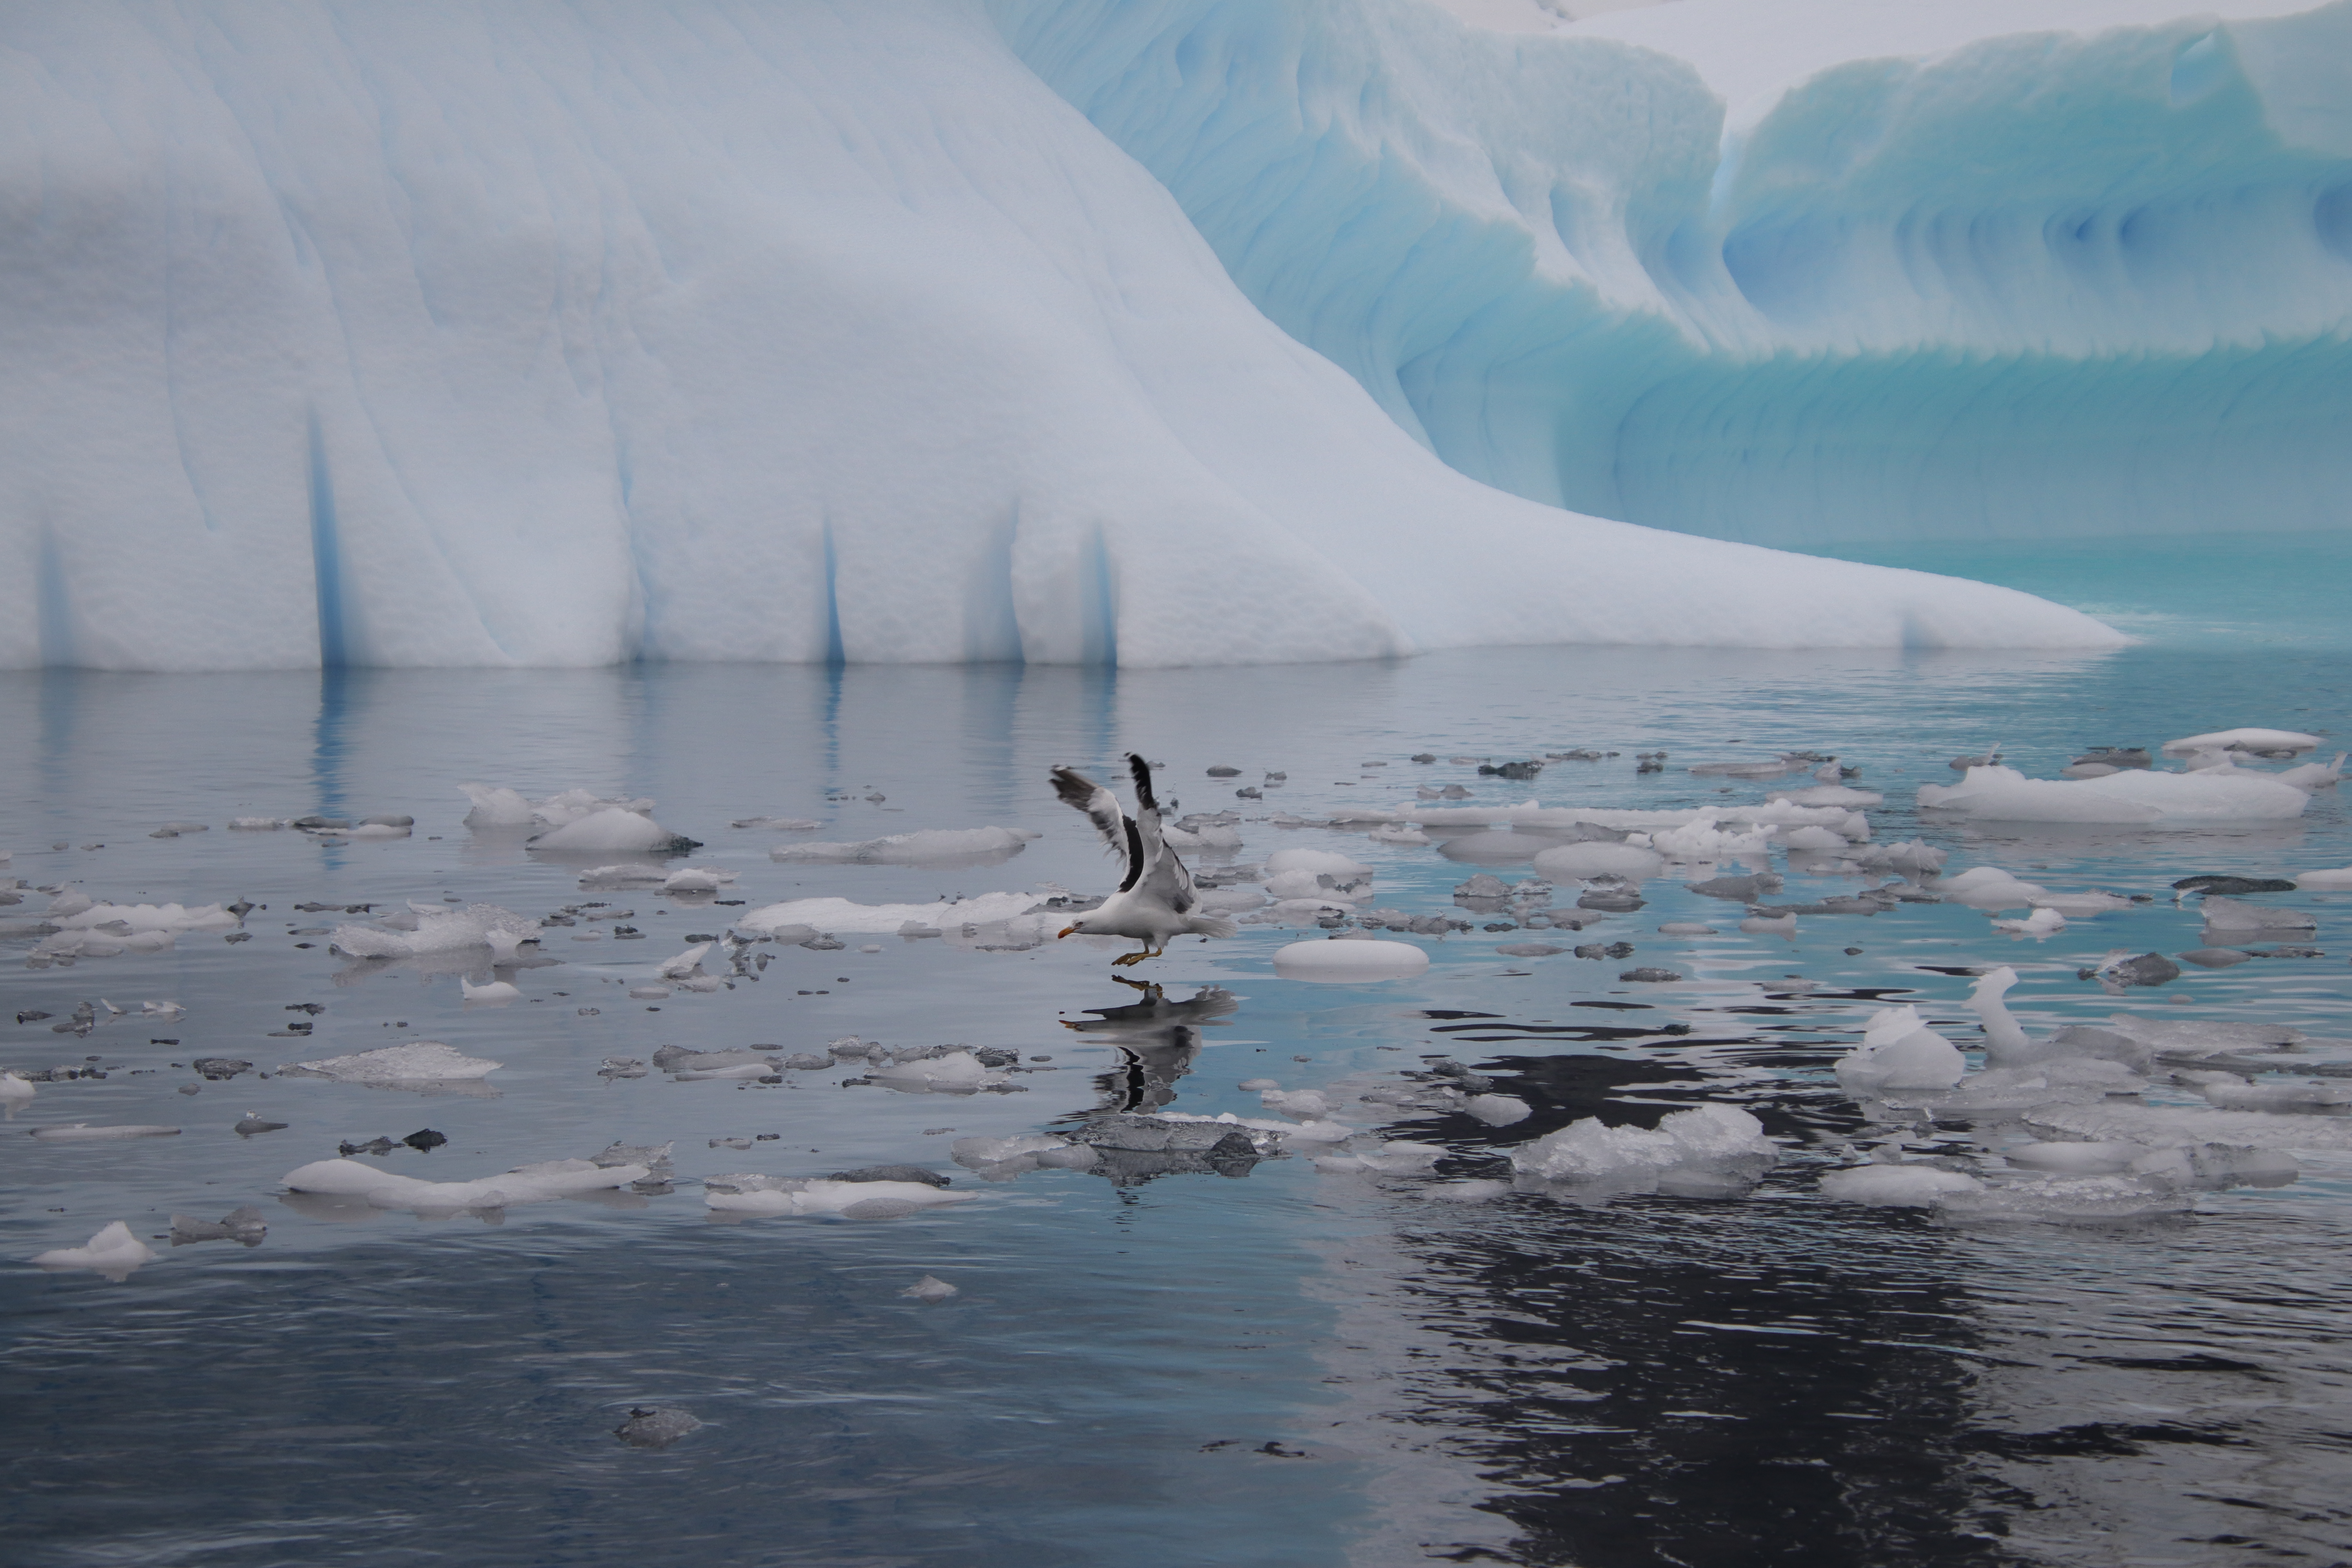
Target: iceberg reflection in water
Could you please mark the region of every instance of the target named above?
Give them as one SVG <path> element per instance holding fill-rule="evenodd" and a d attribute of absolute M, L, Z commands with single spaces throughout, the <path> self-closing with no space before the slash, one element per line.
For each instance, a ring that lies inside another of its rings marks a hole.
<path fill-rule="evenodd" d="M 28 928 L 56 884 L 116 902 L 250 903 L 236 931 L 26 969 L 37 934 L 0 933 L 0 1068 L 41 1076 L 0 1142 L 0 1294 L 11 1321 L 10 1552 L 27 1564 L 641 1561 L 1068 1564 L 1998 1563 L 2345 1552 L 2341 1278 L 2352 1163 L 2325 1069 L 2347 1028 L 2334 891 L 2226 894 L 2316 921 L 2246 961 L 2116 993 L 2076 975 L 2110 953 L 2193 950 L 2207 929 L 2186 875 L 2278 878 L 2352 859 L 2337 791 L 2294 820 L 2165 826 L 1932 820 L 1910 802 L 1997 738 L 2006 764 L 2046 779 L 2081 752 L 2247 724 L 2339 728 L 2352 662 L 2330 649 L 2150 647 L 2089 656 L 1515 650 L 1233 672 L 651 666 L 604 671 L 0 676 L 0 839 Z M 2012 943 L 1966 901 L 1905 901 L 1889 868 L 1860 875 L 1832 847 L 1702 866 L 1540 896 L 1525 861 L 1479 874 L 1392 826 L 1279 826 L 1272 820 L 1466 805 L 1678 810 L 1756 805 L 1783 784 L 1686 767 L 1812 750 L 1861 770 L 1875 845 L 1916 837 L 2074 901 L 2045 943 Z M 1328 849 L 1371 869 L 1114 985 L 1105 952 L 998 920 L 864 930 L 734 923 L 771 906 L 1073 909 L 1109 887 L 1099 848 L 1045 786 L 1048 764 L 1098 765 L 1130 747 L 1159 762 L 1172 814 L 1240 808 L 1239 843 L 1189 852 L 1205 884 L 1247 889 L 1281 848 Z M 2155 1033 L 2204 1053 L 2197 1082 L 2156 1061 L 2139 1110 L 2067 1105 L 2095 1138 L 1849 1097 L 1832 1071 L 1881 1007 L 1907 1005 L 1979 1066 L 1972 971 L 2006 963 L 2032 1039 L 2111 1016 L 2288 1026 L 2292 1034 Z M 2283 1185 L 2184 1185 L 2177 1213 L 2088 1227 L 1832 1201 L 1820 1179 L 1872 1148 L 2005 1192 L 2075 1170 L 2145 1121 L 2192 1140 L 2197 1114 L 2311 1125 Z M 709 879 L 583 887 L 581 868 L 464 824 L 468 781 L 653 803 Z M 1558 1180 L 1509 1157 L 1586 1118 L 1640 1130 L 1706 1104 L 1752 1116 L 1773 1148 L 1728 1182 Z M 285 1191 L 280 1180 L 347 1143 L 349 1164 L 456 1192 L 496 1172 L 674 1142 L 673 1171 L 523 1206 L 397 1207 Z M 366 961 L 367 984 L 320 931 L 414 904 L 540 921 L 514 953 Z M 778 816 L 826 843 L 987 824 L 1045 835 L 996 864 L 774 860 Z M 416 1098 L 279 1068 L 429 1043 L 497 1068 L 497 1096 Z M 1277 949 L 1373 921 L 1431 959 L 1418 975 L 1302 984 L 1274 972 Z M 152 826 L 396 809 L 416 818 L 402 838 L 149 831 Z M 26 1267 L 116 1221 L 157 1255 L 128 1271 Z M 172 1215 L 265 1214 L 259 1246 L 169 1248 Z M 635 1409 L 702 1422 L 674 1445 L 614 1441 Z M 95 1144 L 22 1135 L 73 1122 L 184 1131 Z M 1774 900 L 1765 933 L 1686 881 Z M 805 1202 L 711 1212 L 701 1182 Z M 468 1010 L 462 987 L 493 970 L 519 999 Z M 171 996 L 179 1018 L 79 1003 Z M 1476 771 L 1556 752 L 1530 779 Z M 234 1058 L 234 1087 L 179 1065 Z"/>

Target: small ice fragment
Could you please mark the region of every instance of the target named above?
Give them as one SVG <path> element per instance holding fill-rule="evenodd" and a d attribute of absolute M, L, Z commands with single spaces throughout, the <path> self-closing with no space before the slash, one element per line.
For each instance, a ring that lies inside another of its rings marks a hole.
<path fill-rule="evenodd" d="M 1932 1207 L 1948 1194 L 1979 1191 L 1983 1184 L 1967 1173 L 1922 1163 L 1871 1163 L 1828 1172 L 1819 1184 L 1824 1197 L 1879 1206 Z"/>
<path fill-rule="evenodd" d="M 37 1093 L 36 1086 L 30 1081 L 12 1072 L 0 1072 L 0 1101 L 19 1102 L 32 1099 Z"/>
<path fill-rule="evenodd" d="M 478 985 L 461 975 L 460 980 L 462 1000 L 466 1005 L 504 1005 L 521 999 L 520 990 L 509 982 L 499 980 Z"/>
<path fill-rule="evenodd" d="M 1489 1179 L 1467 1179 L 1433 1184 L 1419 1189 L 1419 1196 L 1431 1201 L 1465 1204 L 1486 1202 L 1506 1194 L 1512 1190 L 1508 1183 Z"/>
<path fill-rule="evenodd" d="M 914 1284 L 899 1291 L 898 1295 L 933 1304 L 947 1300 L 960 1293 L 957 1287 L 927 1273 Z"/>
<path fill-rule="evenodd" d="M 614 1429 L 614 1436 L 630 1446 L 649 1448 L 661 1448 L 698 1429 L 705 1423 L 682 1409 L 632 1407 L 629 1417 Z"/>
<path fill-rule="evenodd" d="M 159 1255 L 131 1235 L 124 1222 L 118 1220 L 104 1226 L 81 1247 L 54 1249 L 34 1256 L 30 1261 L 37 1266 L 52 1268 L 82 1268 L 95 1271 L 120 1282 L 137 1268 Z"/>
<path fill-rule="evenodd" d="M 2017 920 L 1994 920 L 1991 923 L 1993 929 L 2039 940 L 2045 939 L 2066 928 L 2066 920 L 2058 910 L 2046 907 L 2034 907 L 2027 917 Z"/>
<path fill-rule="evenodd" d="M 37 1140 L 60 1142 L 117 1140 L 178 1135 L 181 1130 L 175 1127 L 149 1124 L 92 1125 L 79 1122 L 32 1129 L 30 1135 Z"/>
<path fill-rule="evenodd" d="M 1343 942 L 1312 941 L 1292 943 L 1276 950 L 1272 957 L 1276 975 L 1282 978 L 1319 983 L 1371 983 L 1404 977 L 1424 972 L 1430 964 L 1427 952 L 1414 944 L 1377 940 Z"/>
<path fill-rule="evenodd" d="M 233 1239 L 249 1247 L 258 1245 L 264 1238 L 267 1229 L 266 1216 L 260 1209 L 247 1205 L 234 1210 L 218 1222 L 210 1222 L 174 1213 L 171 1221 L 171 1239 L 174 1247 L 212 1240 Z"/>
<path fill-rule="evenodd" d="M 1473 1096 L 1464 1102 L 1462 1109 L 1478 1121 L 1492 1126 L 1511 1125 L 1527 1119 L 1531 1113 L 1531 1109 L 1524 1100 L 1513 1096 L 1489 1093 Z"/>
<path fill-rule="evenodd" d="M 343 1056 L 287 1065 L 279 1068 L 280 1076 L 325 1078 L 350 1083 L 400 1083 L 479 1079 L 502 1066 L 499 1062 L 467 1057 L 443 1042 L 419 1041 Z"/>
<path fill-rule="evenodd" d="M 1663 923 L 1656 928 L 1660 933 L 1673 935 L 1710 935 L 1718 934 L 1717 928 L 1700 922 L 1687 921 L 1671 921 Z"/>

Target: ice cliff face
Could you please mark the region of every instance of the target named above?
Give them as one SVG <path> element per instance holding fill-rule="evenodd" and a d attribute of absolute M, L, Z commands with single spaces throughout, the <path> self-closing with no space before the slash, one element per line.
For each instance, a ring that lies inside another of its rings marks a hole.
<path fill-rule="evenodd" d="M 1021 56 L 1169 186 L 1251 299 L 1294 335 L 1348 369 L 1399 423 L 1462 471 L 1522 495 L 1606 516 L 1761 542 L 2341 527 L 2352 469 L 2352 6 L 2293 0 L 1692 0 L 1596 16 L 1541 36 L 1470 27 L 1421 0 L 989 0 Z M 1444 0 L 1463 15 L 1540 26 L 1538 7 Z"/>
<path fill-rule="evenodd" d="M 1385 212 L 1381 170 L 1230 144 L 1224 218 L 1179 168 L 1163 172 L 1194 215 L 1014 56 L 1008 36 L 1074 99 L 1103 116 L 1120 8 L 987 12 L 973 0 L 811 4 L 85 0 L 0 9 L 0 663 L 174 668 L 315 664 L 583 664 L 629 658 L 1187 662 L 1353 657 L 1500 641 L 2100 646 L 2104 627 L 2022 595 L 1937 578 L 1820 562 L 1570 514 L 1487 488 L 1443 466 L 1399 426 L 1525 427 L 1516 451 L 1572 424 L 1558 402 L 1518 396 L 1527 375 L 1561 363 L 1558 344 L 1517 367 L 1486 347 L 1495 415 L 1465 412 L 1459 370 L 1425 377 L 1429 332 L 1493 308 L 1495 269 L 1421 273 L 1394 244 L 1333 232 L 1354 189 Z M 1689 67 L 1611 46 L 1647 74 L 1618 79 L 1589 61 L 1582 91 L 1653 110 L 1544 132 L 1508 168 L 1565 159 L 1549 188 L 1617 190 L 1624 233 L 1592 340 L 1694 363 L 1695 305 L 1658 309 L 1649 254 L 1706 198 L 1718 114 Z M 1404 14 L 1269 3 L 1301 82 L 1381 80 Z M 1183 75 L 1132 88 L 1215 165 L 1222 101 L 1265 102 L 1267 60 L 1176 52 Z M 1213 251 L 1254 209 L 1291 261 L 1232 260 L 1288 336 L 1237 289 Z M 1500 117 L 1517 89 L 1499 76 L 1444 87 L 1478 57 L 1456 34 L 1412 89 L 1431 100 L 1484 86 Z M 1459 216 L 1429 196 L 1429 233 L 1490 243 L 1520 207 Z M 1374 372 L 1392 361 L 1392 385 L 1454 388 L 1428 415 Z M 1524 271 L 1519 296 L 1604 297 Z M 1136 5 L 1136 20 L 1248 16 Z"/>

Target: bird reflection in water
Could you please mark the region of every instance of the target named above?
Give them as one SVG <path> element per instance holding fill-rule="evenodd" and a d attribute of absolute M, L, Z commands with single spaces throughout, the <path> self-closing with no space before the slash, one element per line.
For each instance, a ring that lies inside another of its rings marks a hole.
<path fill-rule="evenodd" d="M 1176 1082 L 1190 1071 L 1202 1044 L 1201 1029 L 1219 1024 L 1238 1009 L 1238 1000 L 1222 987 L 1204 987 L 1189 999 L 1171 1003 L 1159 984 L 1113 976 L 1115 982 L 1143 993 L 1141 1000 L 1115 1007 L 1085 1009 L 1094 1019 L 1064 1020 L 1064 1026 L 1113 1045 L 1120 1054 L 1120 1067 L 1097 1079 L 1107 1099 L 1101 1113 L 1148 1115 L 1171 1103 L 1177 1097 Z"/>

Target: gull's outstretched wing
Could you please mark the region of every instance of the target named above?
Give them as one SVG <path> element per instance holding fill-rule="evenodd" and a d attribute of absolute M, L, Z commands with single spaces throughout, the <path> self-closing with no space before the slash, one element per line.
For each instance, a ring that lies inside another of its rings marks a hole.
<path fill-rule="evenodd" d="M 1146 893 L 1181 916 L 1189 913 L 1197 903 L 1192 876 L 1162 837 L 1160 811 L 1151 786 L 1149 765 L 1140 755 L 1130 753 L 1129 759 L 1138 792 L 1139 810 L 1132 827 L 1138 837 L 1141 865 L 1140 882 Z"/>
<path fill-rule="evenodd" d="M 1087 815 L 1106 844 L 1123 859 L 1123 876 L 1120 891 L 1133 887 L 1142 873 L 1145 858 L 1136 823 L 1124 816 L 1114 795 L 1106 788 L 1067 766 L 1055 766 L 1050 773 L 1058 798 Z"/>

